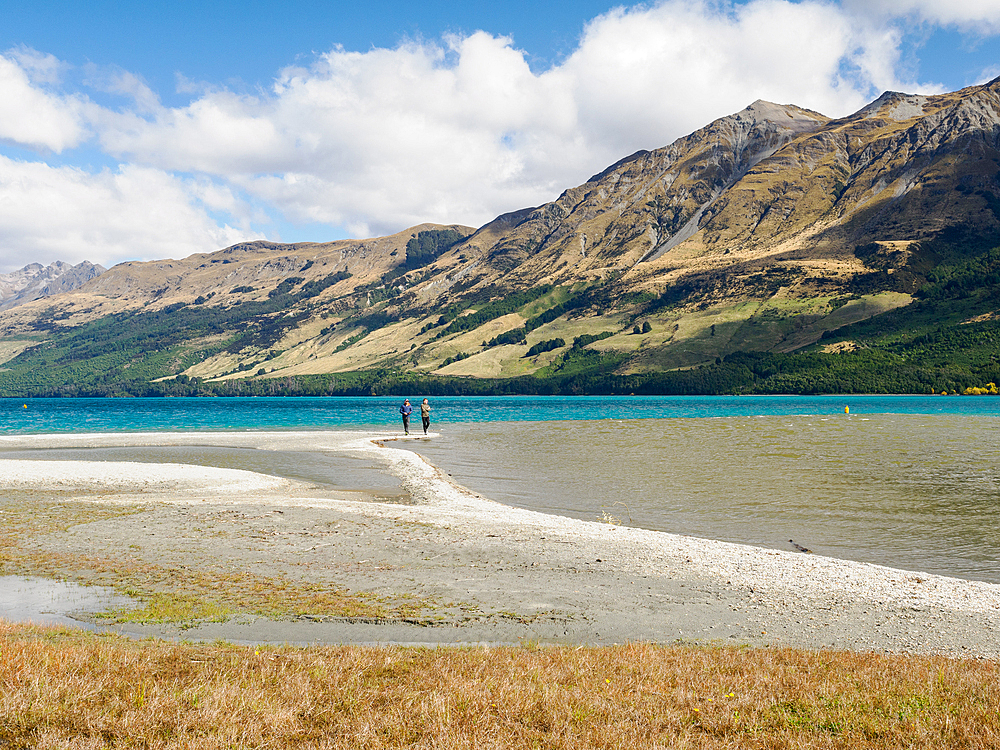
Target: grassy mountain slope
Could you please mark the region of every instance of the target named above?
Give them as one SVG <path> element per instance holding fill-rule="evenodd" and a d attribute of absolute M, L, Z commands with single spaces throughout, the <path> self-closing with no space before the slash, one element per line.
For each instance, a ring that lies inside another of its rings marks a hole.
<path fill-rule="evenodd" d="M 634 154 L 543 206 L 507 214 L 479 229 L 422 225 L 386 238 L 291 245 L 255 241 L 177 261 L 120 264 L 71 293 L 41 299 L 0 313 L 0 393 L 367 392 L 411 385 L 462 391 L 763 392 L 959 390 L 991 380 L 1000 277 L 1000 82 L 928 98 L 889 92 L 851 117 L 836 121 L 797 107 L 758 102 L 662 149 Z"/>

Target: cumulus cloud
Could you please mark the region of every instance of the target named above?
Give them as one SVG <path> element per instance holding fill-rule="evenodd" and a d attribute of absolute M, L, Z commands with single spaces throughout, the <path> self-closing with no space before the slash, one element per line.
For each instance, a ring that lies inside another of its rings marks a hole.
<path fill-rule="evenodd" d="M 359 52 L 335 48 L 306 65 L 280 70 L 271 87 L 249 94 L 178 78 L 178 87 L 192 97 L 187 106 L 165 107 L 139 76 L 122 71 L 90 71 L 94 88 L 126 96 L 130 104 L 118 109 L 98 106 L 79 93 L 61 94 L 58 89 L 59 62 L 41 54 L 0 57 L 0 138 L 39 149 L 65 150 L 90 138 L 108 155 L 129 165 L 117 173 L 61 175 L 32 188 L 51 196 L 59 185 L 88 211 L 102 211 L 87 191 L 110 198 L 112 207 L 129 203 L 113 184 L 134 171 L 168 192 L 171 221 L 191 223 L 174 234 L 185 238 L 170 250 L 136 222 L 135 255 L 177 254 L 264 224 L 266 217 L 250 212 L 248 200 L 280 221 L 326 225 L 355 236 L 393 232 L 422 221 L 457 222 L 478 226 L 502 212 L 544 202 L 632 151 L 659 147 L 759 98 L 804 106 L 835 117 L 850 114 L 885 89 L 932 92 L 940 85 L 914 80 L 901 63 L 903 37 L 909 23 L 990 29 L 998 19 L 999 0 L 955 4 L 932 0 L 844 0 L 840 5 L 818 0 L 753 0 L 739 5 L 720 0 L 664 0 L 655 4 L 616 8 L 588 22 L 574 53 L 545 70 L 532 70 L 515 40 L 482 32 Z M 107 220 L 111 247 L 122 242 Z"/>
<path fill-rule="evenodd" d="M 1000 0 L 844 0 L 843 6 L 848 12 L 858 16 L 887 19 L 911 18 L 932 24 L 955 27 L 980 34 L 992 34 L 1000 31 Z"/>
<path fill-rule="evenodd" d="M 105 113 L 99 129 L 102 146 L 112 155 L 169 170 L 202 172 L 220 177 L 272 205 L 290 221 L 327 223 L 361 233 L 394 231 L 421 220 L 482 224 L 502 211 L 539 203 L 633 150 L 661 146 L 719 116 L 739 110 L 757 98 L 796 103 L 839 116 L 861 107 L 870 97 L 873 80 L 886 87 L 900 83 L 891 75 L 897 39 L 863 36 L 839 8 L 825 3 L 758 0 L 738 7 L 689 0 L 669 0 L 656 6 L 614 10 L 590 22 L 575 54 L 551 69 L 535 73 L 511 39 L 480 33 L 359 53 L 334 48 L 310 66 L 283 70 L 270 91 L 247 97 L 224 89 L 205 91 L 188 106 L 141 113 Z"/>
<path fill-rule="evenodd" d="M 578 50 L 563 64 L 561 73 L 575 89 L 587 137 L 598 143 L 614 144 L 620 152 L 632 147 L 665 145 L 672 138 L 686 134 L 716 118 L 739 110 L 758 98 L 784 103 L 793 103 L 833 115 L 847 114 L 867 101 L 870 86 L 869 65 L 861 66 L 854 31 L 848 19 L 833 6 L 815 3 L 796 4 L 777 0 L 761 0 L 721 11 L 706 3 L 676 1 L 649 8 L 617 9 L 589 23 Z M 866 69 L 860 80 L 844 74 L 843 66 L 847 59 Z"/>
<path fill-rule="evenodd" d="M 18 47 L 8 51 L 6 55 L 17 63 L 33 84 L 41 85 L 46 84 L 57 84 L 61 82 L 64 71 L 69 67 L 53 55 L 41 52 L 25 47 Z"/>
<path fill-rule="evenodd" d="M 273 204 L 292 221 L 329 223 L 363 232 L 397 230 L 408 221 L 487 221 L 499 206 L 546 199 L 571 173 L 566 166 L 580 160 L 577 123 L 572 93 L 556 75 L 535 76 L 511 41 L 480 32 L 464 38 L 451 37 L 444 45 L 407 43 L 396 49 L 356 53 L 338 49 L 320 57 L 311 67 L 285 69 L 267 96 L 240 96 L 225 90 L 209 91 L 185 108 L 162 109 L 150 118 L 131 113 L 103 113 L 101 144 L 108 153 L 166 169 L 218 175 Z"/>
<path fill-rule="evenodd" d="M 56 82 L 58 66 L 54 58 L 26 51 L 15 54 L 0 55 L 0 139 L 29 149 L 59 152 L 77 145 L 87 136 L 84 117 L 85 99 L 74 95 L 64 96 L 48 92 L 43 84 Z"/>
<path fill-rule="evenodd" d="M 230 207 L 234 201 L 225 188 L 211 188 L 203 183 L 186 181 L 156 169 L 128 165 L 94 174 L 78 168 L 50 166 L 44 163 L 19 161 L 0 156 L 0 257 L 6 271 L 34 262 L 47 264 L 56 259 L 74 263 L 84 260 L 106 263 L 110 260 L 180 257 L 221 247 L 258 235 L 247 228 L 232 227 L 211 218 L 209 210 Z M 202 195 L 204 203 L 193 196 Z"/>
<path fill-rule="evenodd" d="M 128 71 L 116 68 L 100 67 L 92 64 L 87 66 L 87 84 L 95 90 L 120 96 L 125 97 L 133 103 L 133 111 L 143 114 L 155 113 L 160 105 L 159 97 L 140 77 Z M 98 119 L 102 119 L 100 112 L 95 110 L 94 114 Z"/>

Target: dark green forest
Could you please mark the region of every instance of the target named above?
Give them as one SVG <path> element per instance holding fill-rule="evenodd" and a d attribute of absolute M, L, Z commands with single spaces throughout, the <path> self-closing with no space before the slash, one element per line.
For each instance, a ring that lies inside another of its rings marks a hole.
<path fill-rule="evenodd" d="M 151 383 L 149 376 L 160 370 L 173 355 L 169 349 L 138 357 L 132 349 L 114 347 L 96 357 L 48 365 L 55 350 L 43 348 L 0 374 L 0 396 L 191 396 L 380 395 L 417 391 L 431 395 L 588 394 L 661 394 L 668 395 L 888 393 L 897 394 L 961 393 L 964 389 L 1000 382 L 1000 322 L 989 322 L 943 327 L 905 341 L 870 345 L 850 353 L 826 354 L 814 351 L 797 353 L 738 352 L 712 364 L 688 370 L 622 375 L 612 373 L 626 359 L 622 354 L 606 355 L 573 346 L 539 374 L 507 379 L 480 379 L 416 375 L 387 368 L 339 374 L 208 382 L 186 377 Z"/>
<path fill-rule="evenodd" d="M 612 333 L 579 336 L 570 347 L 560 338 L 538 343 L 534 352 L 561 350 L 554 360 L 533 375 L 504 379 L 432 376 L 390 367 L 340 374 L 287 377 L 253 377 L 223 382 L 208 382 L 176 374 L 218 352 L 260 351 L 259 361 L 239 367 L 264 376 L 264 364 L 277 353 L 271 347 L 305 316 L 312 314 L 315 295 L 348 276 L 343 272 L 312 283 L 297 277 L 287 278 L 263 300 L 247 301 L 225 307 L 206 305 L 204 301 L 104 318 L 71 328 L 61 328 L 57 311 L 36 321 L 37 333 L 46 339 L 0 367 L 0 396 L 214 396 L 387 394 L 418 391 L 433 395 L 542 394 L 644 394 L 699 395 L 744 394 L 958 393 L 1000 381 L 1000 322 L 991 318 L 1000 305 L 1000 248 L 981 241 L 971 251 L 964 238 L 945 237 L 923 246 L 917 258 L 923 265 L 913 304 L 827 333 L 818 344 L 793 354 L 741 350 L 694 369 L 617 375 L 629 359 L 624 353 L 600 353 L 583 347 Z M 514 293 L 485 289 L 477 298 L 436 311 L 424 310 L 433 319 L 423 330 L 437 329 L 436 338 L 471 330 L 504 315 L 539 303 L 554 287 L 542 286 Z M 487 347 L 525 341 L 525 333 L 574 310 L 614 305 L 607 288 L 585 288 L 529 317 L 524 326 L 484 342 Z M 353 332 L 342 346 L 349 346 L 399 317 L 386 303 L 360 310 L 341 325 Z M 636 318 L 677 302 L 685 288 L 638 304 Z M 415 252 L 432 254 L 454 238 L 440 234 L 415 238 Z M 856 349 L 834 354 L 822 353 L 823 343 L 852 341 Z"/>

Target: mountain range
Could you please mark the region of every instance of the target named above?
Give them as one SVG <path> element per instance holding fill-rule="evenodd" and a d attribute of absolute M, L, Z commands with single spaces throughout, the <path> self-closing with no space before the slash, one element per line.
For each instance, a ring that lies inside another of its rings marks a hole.
<path fill-rule="evenodd" d="M 16 271 L 0 275 L 0 311 L 38 299 L 74 290 L 106 271 L 104 267 L 85 261 L 74 266 L 57 260 L 47 266 L 36 263 L 32 263 Z"/>
<path fill-rule="evenodd" d="M 81 263 L 63 286 L 40 287 L 42 267 L 0 277 L 0 394 L 372 392 L 406 384 L 433 392 L 673 392 L 958 391 L 994 380 L 995 320 L 1000 275 L 1000 79 L 936 97 L 889 92 L 849 117 L 835 119 L 795 106 L 758 101 L 660 149 L 632 154 L 547 204 L 502 215 L 481 228 L 424 224 L 385 238 L 290 244 L 256 241 L 178 260 L 124 263 L 107 270 Z"/>

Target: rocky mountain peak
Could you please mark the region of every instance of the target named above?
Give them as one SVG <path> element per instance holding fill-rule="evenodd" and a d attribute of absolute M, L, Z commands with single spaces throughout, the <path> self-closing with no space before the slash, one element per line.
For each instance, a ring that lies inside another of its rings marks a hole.
<path fill-rule="evenodd" d="M 46 266 L 36 262 L 15 271 L 0 275 L 0 310 L 6 309 L 45 297 L 74 290 L 107 270 L 101 266 L 85 261 L 75 265 L 60 261 L 56 261 Z"/>
<path fill-rule="evenodd" d="M 754 123 L 769 122 L 779 125 L 783 129 L 798 132 L 812 131 L 830 119 L 819 113 L 792 105 L 782 105 L 764 100 L 758 99 L 743 110 L 731 116 L 736 119 L 751 119 Z"/>
<path fill-rule="evenodd" d="M 867 119 L 880 118 L 897 121 L 903 121 L 924 115 L 928 97 L 923 95 L 916 95 L 893 91 L 886 91 L 875 100 L 860 110 L 853 117 L 863 117 Z"/>

